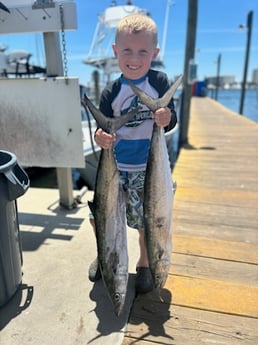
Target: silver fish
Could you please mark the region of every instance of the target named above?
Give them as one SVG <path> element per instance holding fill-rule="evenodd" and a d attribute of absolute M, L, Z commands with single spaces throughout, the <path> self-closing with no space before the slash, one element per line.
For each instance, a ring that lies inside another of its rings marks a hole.
<path fill-rule="evenodd" d="M 153 278 L 155 287 L 159 288 L 163 287 L 167 279 L 171 263 L 172 241 L 172 216 L 174 193 L 174 185 L 172 179 L 170 166 L 165 137 L 163 128 L 154 124 L 151 142 L 148 156 L 144 188 L 144 202 L 143 207 L 144 213 L 145 237 L 146 247 L 148 255 L 149 265 Z M 136 95 L 140 98 L 143 103 L 154 112 L 159 108 L 167 106 L 177 88 L 180 84 L 182 79 L 181 75 L 162 98 L 158 99 L 153 99 L 138 88 L 132 85 L 131 86 Z"/>
<path fill-rule="evenodd" d="M 97 172 L 95 190 L 93 202 L 89 202 L 89 206 L 93 214 L 95 222 L 97 245 L 99 264 L 103 280 L 113 304 L 116 315 L 119 316 L 122 312 L 125 301 L 128 279 L 128 257 L 127 246 L 126 223 L 125 196 L 119 180 L 119 174 L 114 156 L 113 148 L 104 150 L 102 148 Z M 89 99 L 85 96 L 84 100 L 95 119 L 104 131 L 113 133 L 131 119 L 137 113 L 140 108 L 137 108 L 131 112 L 118 118 L 107 118 L 91 103 Z"/>

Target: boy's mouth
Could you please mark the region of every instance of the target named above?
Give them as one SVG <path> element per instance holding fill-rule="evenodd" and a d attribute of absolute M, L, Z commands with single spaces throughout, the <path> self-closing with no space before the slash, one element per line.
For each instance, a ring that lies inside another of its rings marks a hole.
<path fill-rule="evenodd" d="M 126 66 L 131 70 L 136 71 L 141 68 L 139 67 L 141 66 L 136 66 L 128 65 Z"/>

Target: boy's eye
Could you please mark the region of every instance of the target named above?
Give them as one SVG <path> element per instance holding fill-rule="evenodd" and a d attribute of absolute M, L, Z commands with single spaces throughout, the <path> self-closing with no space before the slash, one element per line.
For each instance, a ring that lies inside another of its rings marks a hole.
<path fill-rule="evenodd" d="M 145 56 L 149 53 L 145 50 L 141 50 L 137 53 L 138 55 L 139 56 Z M 133 54 L 132 50 L 130 49 L 124 49 L 123 52 L 125 55 L 129 55 Z"/>

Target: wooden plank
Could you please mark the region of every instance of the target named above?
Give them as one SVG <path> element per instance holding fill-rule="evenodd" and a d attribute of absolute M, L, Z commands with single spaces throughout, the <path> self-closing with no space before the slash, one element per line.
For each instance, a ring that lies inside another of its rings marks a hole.
<path fill-rule="evenodd" d="M 193 236 L 185 236 L 174 234 L 173 239 L 173 253 L 182 253 L 201 256 L 210 258 L 214 258 L 234 261 L 238 262 L 258 264 L 258 244 L 229 241 L 219 239 L 215 239 L 205 238 Z M 258 277 L 258 270 L 257 272 L 257 279 Z"/>
<path fill-rule="evenodd" d="M 183 213 L 174 220 L 174 234 L 179 233 L 183 235 L 190 236 L 194 234 L 194 236 L 199 236 L 205 238 L 226 240 L 235 242 L 237 241 L 241 242 L 248 243 L 248 242 L 258 244 L 258 239 L 257 232 L 255 229 L 247 227 L 245 229 L 237 228 L 232 224 L 219 223 L 213 224 L 207 219 L 191 219 L 192 213 L 185 210 Z M 187 213 L 189 217 L 187 219 Z"/>
<path fill-rule="evenodd" d="M 220 280 L 233 283 L 248 285 L 258 285 L 258 265 L 246 263 L 227 260 L 217 259 L 205 257 L 200 257 L 195 255 L 183 254 L 178 254 L 172 253 L 172 264 L 170 269 L 170 273 L 172 274 L 184 276 L 193 276 L 201 278 Z"/>
<path fill-rule="evenodd" d="M 184 306 L 230 314 L 258 318 L 258 286 L 239 284 L 211 279 L 206 279 L 201 277 L 173 275 L 170 274 L 164 287 L 173 292 L 173 304 L 181 306 Z"/>
<path fill-rule="evenodd" d="M 226 345 L 254 345 L 258 343 L 258 333 L 257 320 L 239 316 L 229 315 L 195 309 L 186 308 L 173 305 L 163 307 L 162 303 L 151 299 L 149 295 L 145 296 L 141 295 L 135 300 L 134 311 L 126 330 L 123 345 L 153 345 L 157 344 L 168 345 L 209 345 L 213 344 Z"/>
<path fill-rule="evenodd" d="M 178 187 L 176 192 L 173 216 L 173 249 L 171 270 L 166 284 L 159 297 L 156 292 L 136 297 L 132 310 L 123 345 L 135 344 L 146 345 L 162 344 L 191 345 L 195 344 L 202 345 L 218 344 L 223 345 L 251 345 L 258 344 L 258 273 L 257 269 L 258 239 L 258 125 L 228 110 L 219 104 L 208 98 L 193 98 L 191 102 L 191 112 L 188 143 L 182 148 L 172 176 L 177 182 Z"/>
<path fill-rule="evenodd" d="M 189 188 L 183 184 L 178 186 L 175 198 L 177 202 L 178 201 L 185 201 L 200 202 L 205 199 L 205 203 L 211 204 L 239 206 L 244 206 L 244 208 L 250 207 L 255 209 L 258 202 L 258 193 L 255 191 L 247 191 L 240 189 L 230 189 L 232 190 L 217 187 L 216 190 L 212 189 L 197 187 L 199 188 L 195 188 L 192 184 Z"/>

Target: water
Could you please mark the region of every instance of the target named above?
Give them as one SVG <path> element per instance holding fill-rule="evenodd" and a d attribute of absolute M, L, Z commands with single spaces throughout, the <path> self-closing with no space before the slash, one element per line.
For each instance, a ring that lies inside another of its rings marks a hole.
<path fill-rule="evenodd" d="M 258 123 L 258 89 L 247 89 L 245 93 L 245 97 L 243 115 L 253 121 Z M 218 102 L 219 102 L 226 107 L 237 113 L 239 113 L 241 90 L 234 90 L 230 89 L 226 90 L 220 90 L 222 89 L 218 90 Z M 213 90 L 213 95 L 211 90 L 208 91 L 208 96 L 212 98 L 213 98 L 214 94 Z"/>

